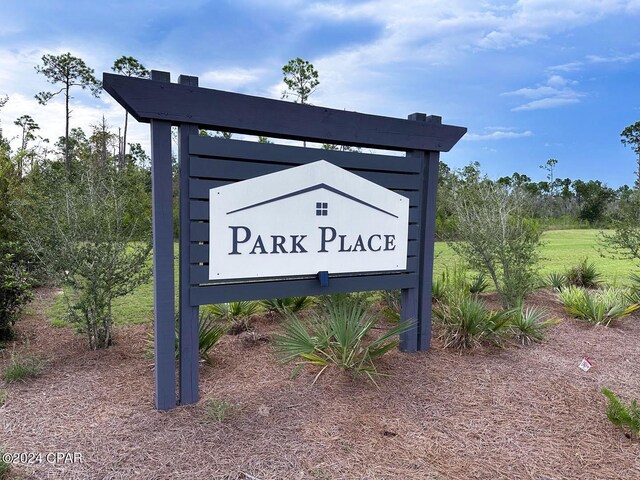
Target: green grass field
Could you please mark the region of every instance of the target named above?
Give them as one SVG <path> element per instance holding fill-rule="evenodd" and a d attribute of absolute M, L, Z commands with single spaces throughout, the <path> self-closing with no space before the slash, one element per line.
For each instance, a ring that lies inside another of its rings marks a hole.
<path fill-rule="evenodd" d="M 542 258 L 539 265 L 541 275 L 544 276 L 552 272 L 564 273 L 567 269 L 581 262 L 585 257 L 595 264 L 604 282 L 614 285 L 625 285 L 631 272 L 640 270 L 640 262 L 636 265 L 628 260 L 615 259 L 602 257 L 598 249 L 598 238 L 600 234 L 600 230 L 573 229 L 575 230 L 560 230 L 546 231 L 542 237 L 543 245 L 540 252 Z M 435 274 L 439 274 L 448 265 L 452 265 L 461 260 L 445 242 L 437 242 L 435 250 L 436 254 L 434 269 Z"/>
<path fill-rule="evenodd" d="M 603 258 L 597 250 L 599 231 L 595 230 L 575 229 L 577 230 L 557 230 L 544 232 L 543 238 L 543 246 L 540 252 L 543 258 L 540 264 L 540 274 L 544 276 L 552 272 L 564 272 L 570 267 L 577 264 L 586 257 L 595 263 L 599 272 L 603 274 L 603 281 L 613 285 L 625 285 L 631 272 L 640 270 L 640 265 L 634 265 L 632 261 L 607 258 Z M 116 324 L 133 324 L 151 322 L 153 318 L 153 286 L 151 281 L 139 288 L 131 294 L 115 300 L 113 306 L 114 320 Z M 438 242 L 435 247 L 436 255 L 434 269 L 434 274 L 438 275 L 446 268 L 462 261 L 446 243 Z M 51 318 L 63 318 L 66 308 L 61 295 L 51 311 Z M 176 262 L 176 287 L 177 285 L 177 260 Z M 177 253 L 177 243 L 175 247 Z"/>

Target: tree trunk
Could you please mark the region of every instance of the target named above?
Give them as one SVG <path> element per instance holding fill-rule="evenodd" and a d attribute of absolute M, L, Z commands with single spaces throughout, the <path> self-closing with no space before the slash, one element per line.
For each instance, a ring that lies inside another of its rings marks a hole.
<path fill-rule="evenodd" d="M 100 160 L 101 164 L 100 166 L 102 172 L 106 168 L 107 160 L 107 137 L 106 122 L 103 114 L 102 124 L 101 129 L 102 129 L 101 136 L 101 151 Z"/>
<path fill-rule="evenodd" d="M 69 153 L 69 120 L 70 116 L 69 109 L 69 86 L 68 83 L 66 87 L 65 98 L 66 119 L 65 130 L 65 165 L 67 172 L 70 172 L 71 166 L 70 158 Z"/>
<path fill-rule="evenodd" d="M 126 140 L 127 136 L 128 120 L 128 111 L 125 111 L 125 121 L 123 135 L 123 144 L 122 153 L 121 164 L 121 168 L 124 169 L 126 164 L 126 151 L 127 145 Z"/>

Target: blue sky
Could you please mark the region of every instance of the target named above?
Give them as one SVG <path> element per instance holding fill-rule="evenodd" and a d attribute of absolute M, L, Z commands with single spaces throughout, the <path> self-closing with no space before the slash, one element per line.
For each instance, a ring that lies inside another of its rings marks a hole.
<path fill-rule="evenodd" d="M 201 86 L 279 98 L 283 89 L 281 68 L 289 59 L 299 56 L 312 62 L 320 73 L 320 86 L 310 99 L 312 104 L 404 118 L 413 111 L 441 115 L 445 123 L 466 126 L 470 133 L 442 159 L 455 168 L 477 160 L 492 178 L 518 171 L 541 181 L 546 173 L 539 168 L 549 157 L 558 159 L 555 176 L 601 180 L 614 187 L 633 183 L 635 166 L 634 152 L 620 143 L 620 131 L 640 119 L 640 0 L 404 1 L 368 1 L 322 2 L 287 0 L 257 1 L 154 0 L 116 1 L 4 0 L 0 32 L 0 94 L 11 97 L 0 116 L 5 137 L 18 135 L 12 120 L 28 113 L 42 126 L 41 134 L 53 140 L 64 133 L 64 112 L 61 98 L 46 106 L 39 106 L 32 95 L 53 88 L 33 69 L 44 53 L 71 53 L 84 59 L 101 76 L 120 55 L 136 56 L 147 68 L 170 71 L 174 81 L 180 73 L 199 76 Z M 99 100 L 76 91 L 71 122 L 73 127 L 94 124 L 103 114 L 115 129 L 122 124 L 123 111 L 105 92 Z M 148 126 L 133 125 L 129 139 L 148 145 Z"/>

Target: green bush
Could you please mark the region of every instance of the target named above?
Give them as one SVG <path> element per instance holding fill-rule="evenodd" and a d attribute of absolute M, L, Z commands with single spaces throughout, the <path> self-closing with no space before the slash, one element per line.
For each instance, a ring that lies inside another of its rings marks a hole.
<path fill-rule="evenodd" d="M 74 167 L 72 174 L 56 176 L 51 173 L 32 183 L 33 191 L 24 201 L 16 204 L 22 232 L 31 249 L 38 252 L 43 263 L 52 275 L 62 280 L 69 309 L 69 319 L 87 338 L 90 350 L 108 348 L 112 343 L 113 324 L 112 307 L 114 299 L 124 296 L 149 280 L 152 271 L 150 259 L 151 245 L 151 218 L 144 206 L 144 186 L 111 166 L 88 163 Z M 149 239 L 139 243 L 138 238 Z"/>
<path fill-rule="evenodd" d="M 586 320 L 592 323 L 600 325 L 608 326 L 615 320 L 628 315 L 640 308 L 639 304 L 630 304 L 626 298 L 623 290 L 611 288 L 592 292 L 580 287 L 571 286 L 557 293 L 557 297 L 564 308 L 565 312 L 577 318 Z"/>
<path fill-rule="evenodd" d="M 537 221 L 530 218 L 532 204 L 530 195 L 520 189 L 498 185 L 474 175 L 459 188 L 453 191 L 452 207 L 457 219 L 457 226 L 454 238 L 449 243 L 452 249 L 466 261 L 471 268 L 487 274 L 497 291 L 504 307 L 514 307 L 520 304 L 528 293 L 534 288 L 537 281 L 538 250 L 542 231 Z"/>
<path fill-rule="evenodd" d="M 391 328 L 387 332 L 372 340 L 367 338 L 381 318 L 368 310 L 366 300 L 361 296 L 335 295 L 324 298 L 319 311 L 302 320 L 294 314 L 288 314 L 287 321 L 283 324 L 284 334 L 274 336 L 275 351 L 281 361 L 285 363 L 297 361 L 297 366 L 291 376 L 295 376 L 304 365 L 313 365 L 321 367 L 316 379 L 331 365 L 365 375 L 375 384 L 374 376 L 380 374 L 377 370 L 375 364 L 376 359 L 388 352 L 400 343 L 395 337 L 411 327 L 411 322 L 400 323 Z"/>
<path fill-rule="evenodd" d="M 36 357 L 22 357 L 18 355 L 13 355 L 10 362 L 3 372 L 2 377 L 6 382 L 10 383 L 32 378 L 38 377 L 44 369 L 44 362 L 40 359 Z"/>
<path fill-rule="evenodd" d="M 201 316 L 199 320 L 198 340 L 199 346 L 199 356 L 209 364 L 212 364 L 212 360 L 209 355 L 209 352 L 229 330 L 229 325 L 216 320 L 215 318 Z"/>
<path fill-rule="evenodd" d="M 579 264 L 572 267 L 568 270 L 565 276 L 567 280 L 567 284 L 579 287 L 590 288 L 594 288 L 599 285 L 601 277 L 601 273 L 597 271 L 595 264 L 594 262 L 589 263 L 587 258 L 584 258 Z"/>
<path fill-rule="evenodd" d="M 610 421 L 616 426 L 620 428 L 631 438 L 640 438 L 640 409 L 635 399 L 627 406 L 610 390 L 604 387 L 601 391 L 609 401 L 607 407 L 606 414 Z"/>
<path fill-rule="evenodd" d="M 382 299 L 382 313 L 390 320 L 394 322 L 399 322 L 400 320 L 402 303 L 401 296 L 401 290 L 385 290 L 380 292 Z"/>
<path fill-rule="evenodd" d="M 628 301 L 632 303 L 636 303 L 640 304 L 640 275 L 633 273 L 630 278 L 631 284 L 627 297 Z"/>
<path fill-rule="evenodd" d="M 9 478 L 8 476 L 10 472 L 11 468 L 11 464 L 4 461 L 3 458 L 5 452 L 1 449 L 0 450 L 0 480 L 4 480 Z"/>
<path fill-rule="evenodd" d="M 198 339 L 199 357 L 211 366 L 212 362 L 209 352 L 229 330 L 230 326 L 228 322 L 221 321 L 211 315 L 211 313 L 203 309 L 200 312 L 198 334 Z M 179 328 L 179 318 L 176 313 L 175 324 L 175 357 L 179 359 L 180 350 L 179 337 L 180 333 Z M 147 347 L 145 349 L 145 353 L 152 358 L 154 353 L 154 333 L 150 332 L 146 340 Z"/>
<path fill-rule="evenodd" d="M 640 189 L 636 188 L 618 202 L 618 212 L 614 213 L 613 232 L 608 233 L 604 231 L 600 233 L 600 243 L 605 251 L 615 258 L 622 258 L 632 260 L 636 262 L 640 260 Z"/>
<path fill-rule="evenodd" d="M 437 301 L 444 301 L 446 294 L 446 285 L 441 277 L 435 277 L 432 282 L 432 300 Z"/>
<path fill-rule="evenodd" d="M 291 297 L 266 300 L 261 300 L 260 305 L 268 312 L 274 312 L 282 316 L 286 315 L 287 312 L 295 313 L 300 312 L 309 308 L 314 304 L 314 298 L 309 296 L 299 296 L 297 297 Z"/>
<path fill-rule="evenodd" d="M 516 308 L 510 322 L 514 338 L 519 343 L 523 345 L 529 345 L 543 341 L 544 337 L 544 330 L 550 326 L 558 323 L 558 320 L 545 320 L 546 314 L 544 310 L 536 307 L 522 307 Z"/>
<path fill-rule="evenodd" d="M 211 305 L 202 306 L 202 315 L 220 320 L 227 321 L 230 325 L 229 334 L 236 335 L 246 331 L 252 330 L 253 326 L 252 316 L 260 311 L 260 303 L 253 301 L 240 301 Z"/>
<path fill-rule="evenodd" d="M 468 285 L 468 289 L 471 294 L 478 294 L 484 292 L 489 286 L 489 282 L 485 273 L 480 273 L 473 276 L 469 284 Z"/>
<path fill-rule="evenodd" d="M 553 288 L 554 290 L 559 291 L 566 287 L 568 282 L 567 278 L 564 274 L 553 272 L 546 277 L 545 281 L 545 285 Z"/>
<path fill-rule="evenodd" d="M 444 348 L 471 349 L 478 347 L 485 341 L 500 345 L 509 332 L 509 325 L 513 310 L 492 311 L 487 308 L 484 302 L 463 294 L 451 297 L 447 301 L 434 306 L 433 311 L 440 327 L 439 337 L 444 343 Z"/>
<path fill-rule="evenodd" d="M 474 275 L 469 282 L 468 275 L 468 270 L 464 265 L 456 264 L 452 268 L 446 266 L 440 275 L 433 280 L 432 287 L 432 298 L 440 302 L 445 302 L 450 298 L 471 293 L 475 295 L 483 292 L 489 287 L 489 283 L 485 274 L 482 273 Z"/>
<path fill-rule="evenodd" d="M 31 285 L 26 269 L 16 258 L 14 254 L 10 253 L 0 254 L 0 342 L 11 340 L 14 336 L 14 331 L 13 327 L 23 308 L 32 298 Z"/>

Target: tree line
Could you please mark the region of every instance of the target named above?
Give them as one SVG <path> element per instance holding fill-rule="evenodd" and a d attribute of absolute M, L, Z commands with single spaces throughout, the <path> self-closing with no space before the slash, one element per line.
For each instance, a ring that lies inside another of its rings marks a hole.
<path fill-rule="evenodd" d="M 83 128 L 71 125 L 73 92 L 83 89 L 98 97 L 103 87 L 83 60 L 67 53 L 60 55 L 44 55 L 35 70 L 55 87 L 34 96 L 44 106 L 57 96 L 63 96 L 65 105 L 65 133 L 53 144 L 38 135 L 40 128 L 30 115 L 22 115 L 13 122 L 20 130 L 19 138 L 9 139 L 3 136 L 0 124 L 0 343 L 13 335 L 13 326 L 21 305 L 27 301 L 30 285 L 40 282 L 57 282 L 64 285 L 70 320 L 86 335 L 91 348 L 105 348 L 113 341 L 111 325 L 111 301 L 150 279 L 151 195 L 150 160 L 141 145 L 127 142 L 128 113 L 117 132 L 102 118 Z M 581 181 L 553 176 L 558 160 L 549 159 L 542 165 L 547 179 L 537 182 L 518 172 L 495 180 L 487 179 L 476 162 L 456 170 L 441 162 L 438 194 L 437 235 L 446 241 L 473 237 L 475 225 L 463 222 L 473 205 L 484 205 L 487 218 L 510 225 L 515 222 L 529 245 L 538 242 L 540 229 L 555 222 L 567 226 L 611 226 L 621 233 L 615 238 L 623 253 L 635 248 L 639 251 L 638 214 L 640 179 L 640 121 L 621 132 L 622 141 L 638 154 L 639 170 L 634 189 L 626 186 L 614 190 L 598 180 Z M 283 66 L 282 73 L 286 89 L 282 96 L 306 104 L 320 84 L 319 74 L 310 62 L 297 57 Z M 113 62 L 112 71 L 127 76 L 148 78 L 149 72 L 136 58 L 123 56 Z M 512 214 L 500 218 L 491 216 L 493 203 L 506 199 L 514 205 Z M 506 281 L 505 292 L 522 280 L 513 276 L 526 274 L 526 269 L 520 269 L 507 278 L 504 273 L 494 272 L 497 281 Z M 174 168 L 174 213 L 177 227 L 177 168 Z M 349 146 L 326 144 L 325 149 L 360 150 Z M 508 237 L 495 253 L 508 252 Z M 0 97 L 0 110 L 11 99 Z M 213 134 L 230 138 L 230 131 Z M 624 243 L 628 238 L 635 239 L 635 243 Z M 262 136 L 258 141 L 271 142 Z"/>

